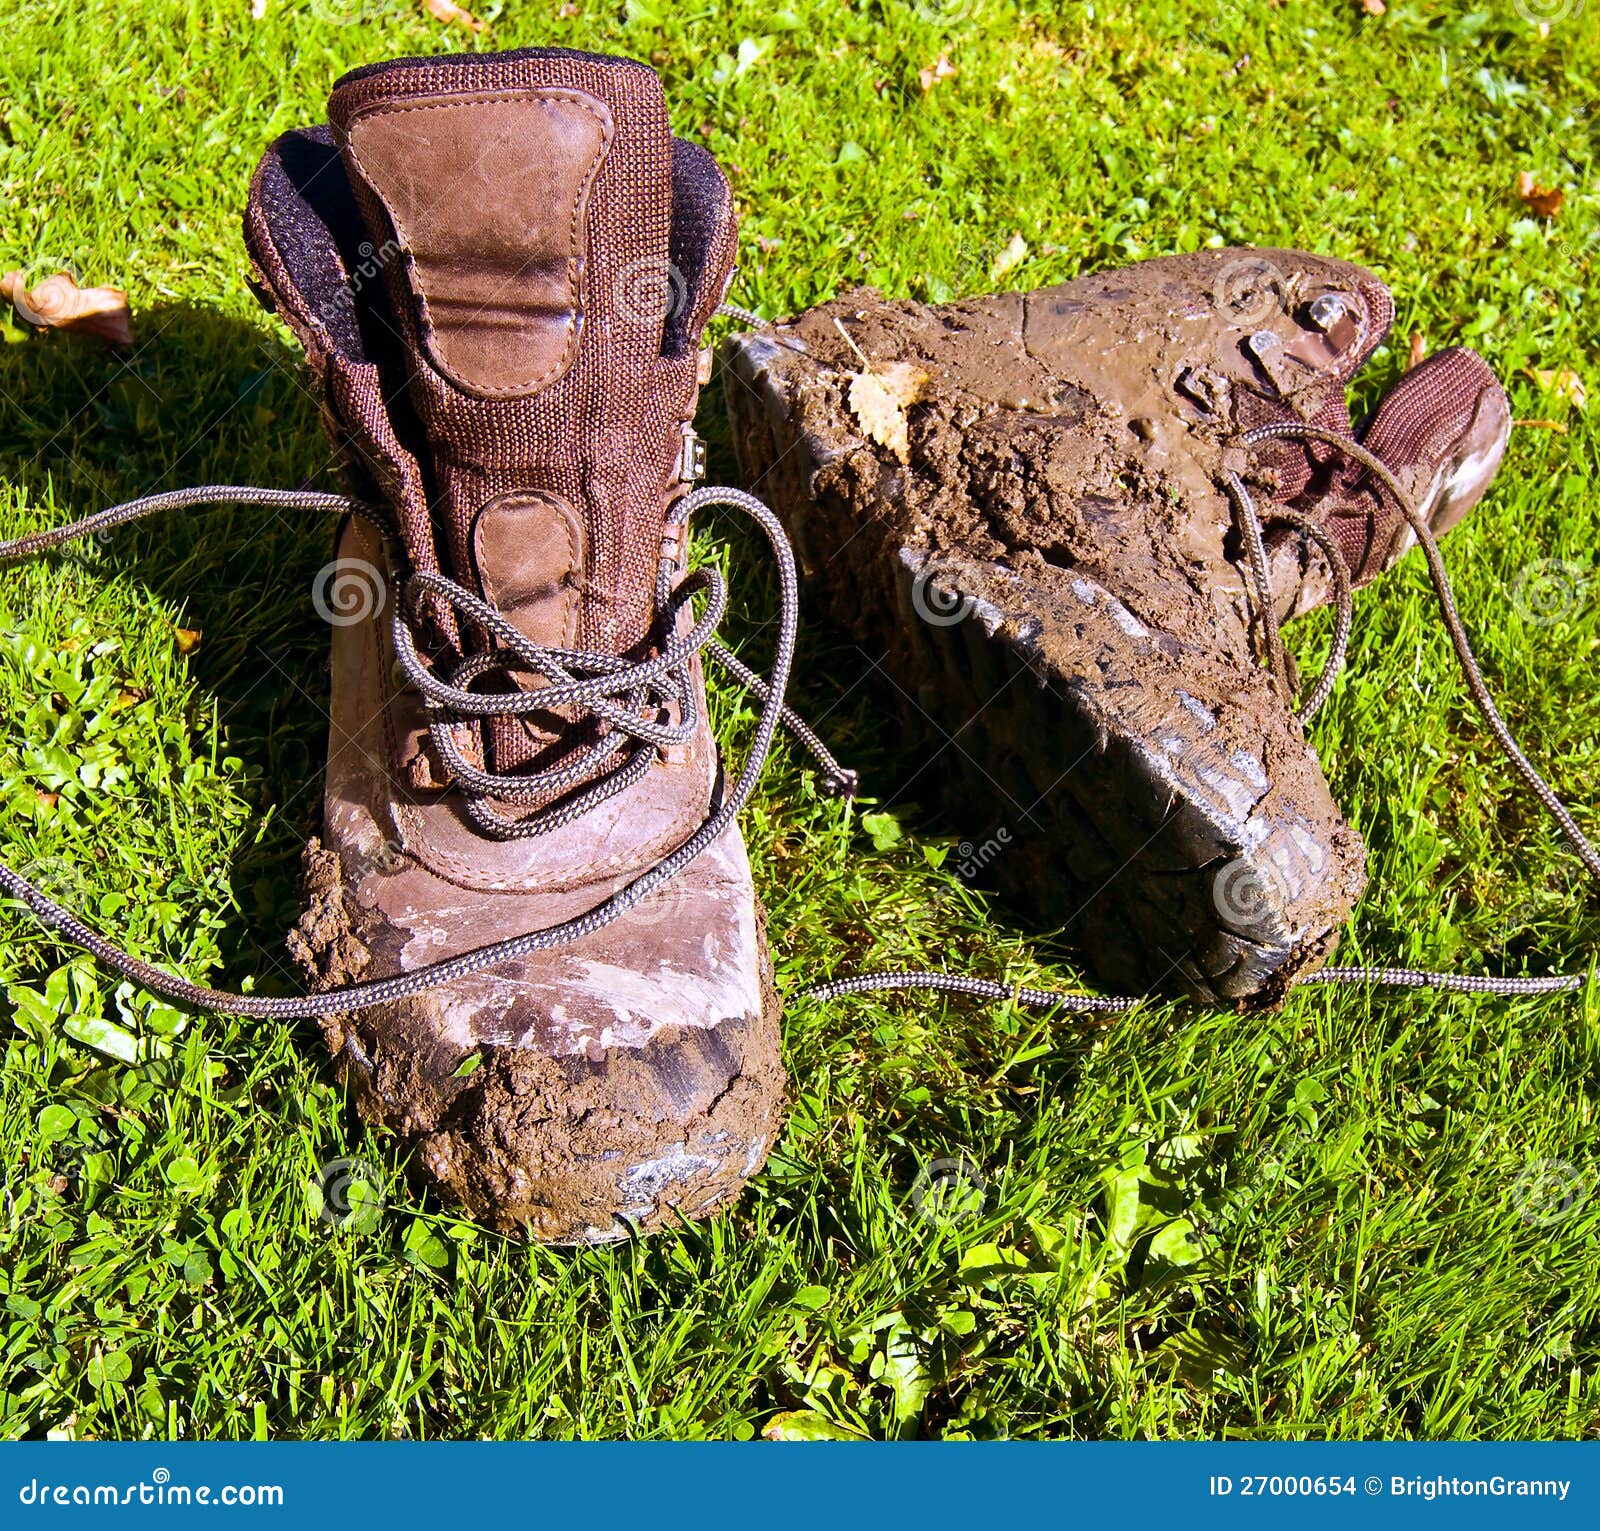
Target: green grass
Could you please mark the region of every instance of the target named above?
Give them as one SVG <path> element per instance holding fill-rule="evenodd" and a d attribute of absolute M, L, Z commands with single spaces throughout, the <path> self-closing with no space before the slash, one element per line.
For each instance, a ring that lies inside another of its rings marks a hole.
<path fill-rule="evenodd" d="M 1600 1421 L 1600 1191 L 1595 1155 L 1600 1003 L 1302 991 L 1278 1014 L 1246 1018 L 1156 1003 L 1109 1025 L 906 996 L 789 1010 L 793 1116 L 771 1165 L 731 1217 L 637 1245 L 571 1254 L 526 1247 L 467 1225 L 418 1192 L 393 1144 L 363 1129 L 324 1066 L 312 1030 L 174 1013 L 113 985 L 11 911 L 0 912 L 0 1155 L 0 1436 L 750 1436 L 793 1409 L 868 1435 L 1580 1436 Z M 1596 5 L 1540 34 L 1509 5 L 1391 4 L 1374 20 L 1350 0 L 1058 4 L 1031 18 L 1007 3 L 594 4 L 482 8 L 483 38 L 440 27 L 409 0 L 191 3 L 24 0 L 0 56 L 0 268 L 62 266 L 130 290 L 139 336 L 130 358 L 7 329 L 0 351 L 0 529 L 8 535 L 152 490 L 199 482 L 328 483 L 327 453 L 287 335 L 248 298 L 237 223 L 250 168 L 273 134 L 313 119 L 342 69 L 391 54 L 548 41 L 646 57 L 665 74 L 675 124 L 729 166 L 745 223 L 740 302 L 777 314 L 861 281 L 922 298 L 981 291 L 1014 232 L 1030 250 L 1003 282 L 1033 287 L 1101 265 L 1219 242 L 1295 243 L 1376 266 L 1397 291 L 1399 344 L 1376 357 L 1366 392 L 1398 376 L 1407 333 L 1481 347 L 1510 387 L 1516 414 L 1568 427 L 1518 430 L 1492 495 L 1446 549 L 1470 627 L 1511 723 L 1564 796 L 1593 801 L 1600 755 L 1596 425 L 1543 393 L 1527 369 L 1574 367 L 1597 393 Z M 329 529 L 244 511 L 181 515 L 0 576 L 0 847 L 149 956 L 210 977 L 284 988 L 296 855 L 319 798 L 326 634 L 308 602 Z M 1337 795 L 1370 843 L 1372 886 L 1344 941 L 1347 957 L 1510 972 L 1585 967 L 1596 935 L 1593 895 L 1470 711 L 1415 558 L 1362 599 L 1349 670 L 1314 732 Z M 781 749 L 747 824 L 786 988 L 840 969 L 914 964 L 1068 984 L 1076 974 L 954 873 L 949 830 L 891 791 L 903 768 L 853 650 L 813 627 L 796 696 L 904 831 L 880 852 L 855 809 L 817 799 L 797 759 Z M 340 1233 L 315 1217 L 307 1181 L 337 1157 L 370 1164 L 387 1204 Z M 734 542 L 735 638 L 761 658 L 773 585 L 751 542 Z M 1524 621 L 1510 594 L 1535 559 L 1571 564 L 1578 596 L 1554 625 Z M 964 1157 L 974 1169 L 972 1216 L 929 1220 L 912 1196 L 922 1166 Z M 1528 1218 L 1528 1169 L 1553 1160 L 1589 1177 L 1565 1215 Z M 1557 220 L 1530 220 L 1511 192 L 1521 169 L 1568 193 Z M 132 1067 L 85 1043 L 98 1014 L 139 1043 Z M 723 693 L 722 735 L 737 752 L 750 715 Z M 916 76 L 943 51 L 958 72 L 924 94 Z M 732 473 L 714 389 L 702 419 Z M 205 635 L 182 656 L 175 626 Z"/>

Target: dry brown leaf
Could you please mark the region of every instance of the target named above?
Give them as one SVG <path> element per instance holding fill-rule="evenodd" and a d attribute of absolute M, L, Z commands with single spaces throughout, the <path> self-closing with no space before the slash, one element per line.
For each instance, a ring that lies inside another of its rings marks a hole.
<path fill-rule="evenodd" d="M 1579 374 L 1570 368 L 1548 369 L 1528 369 L 1530 376 L 1547 392 L 1581 410 L 1586 407 L 1587 397 L 1585 384 Z"/>
<path fill-rule="evenodd" d="M 80 288 L 71 273 L 60 272 L 28 288 L 23 271 L 11 271 L 0 279 L 0 296 L 10 303 L 20 322 L 36 329 L 58 329 L 91 336 L 116 347 L 132 346 L 131 314 L 124 291 L 109 287 Z"/>
<path fill-rule="evenodd" d="M 998 281 L 1029 257 L 1029 246 L 1019 231 L 1013 235 L 1010 241 L 991 263 L 990 274 L 992 280 Z"/>
<path fill-rule="evenodd" d="M 186 628 L 176 625 L 173 630 L 176 645 L 180 654 L 186 655 L 192 652 L 199 646 L 203 635 L 200 630 Z"/>
<path fill-rule="evenodd" d="M 433 18 L 443 23 L 456 25 L 475 33 L 482 33 L 486 28 L 486 24 L 478 19 L 468 10 L 450 0 L 425 0 L 425 8 Z"/>
<path fill-rule="evenodd" d="M 942 80 L 953 77 L 959 72 L 952 64 L 947 53 L 941 52 L 934 63 L 919 70 L 918 77 L 922 92 L 926 94 L 930 91 Z"/>
<path fill-rule="evenodd" d="M 1516 195 L 1536 216 L 1547 219 L 1554 218 L 1559 212 L 1564 202 L 1564 189 L 1546 187 L 1538 184 L 1531 172 L 1524 171 L 1519 173 L 1516 184 Z"/>
<path fill-rule="evenodd" d="M 1425 341 L 1421 331 L 1412 331 L 1409 337 L 1408 350 L 1404 370 L 1408 371 L 1420 364 L 1427 354 Z"/>
<path fill-rule="evenodd" d="M 36 790 L 36 801 L 41 808 L 48 809 L 54 809 L 59 801 L 59 793 Z"/>
<path fill-rule="evenodd" d="M 919 399 L 928 381 L 927 373 L 906 362 L 894 362 L 877 369 L 853 374 L 848 396 L 849 406 L 861 426 L 872 440 L 888 449 L 903 463 L 908 459 L 909 446 L 907 409 Z"/>
<path fill-rule="evenodd" d="M 1385 0 L 1360 0 L 1360 8 L 1369 16 L 1383 16 L 1386 12 Z"/>

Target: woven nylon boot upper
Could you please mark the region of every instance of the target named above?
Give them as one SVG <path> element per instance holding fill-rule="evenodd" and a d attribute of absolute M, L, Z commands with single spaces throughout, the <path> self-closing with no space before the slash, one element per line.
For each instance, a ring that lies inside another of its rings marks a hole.
<path fill-rule="evenodd" d="M 1442 535 L 1457 523 L 1483 495 L 1501 459 L 1509 431 L 1509 405 L 1491 370 L 1475 353 L 1455 346 L 1426 359 L 1389 390 L 1366 421 L 1353 426 L 1345 389 L 1386 337 L 1394 319 L 1394 300 L 1386 287 L 1373 275 L 1351 266 L 1347 290 L 1322 293 L 1317 301 L 1294 304 L 1273 251 L 1236 260 L 1240 270 L 1257 272 L 1259 282 L 1234 286 L 1234 299 L 1269 316 L 1281 298 L 1298 331 L 1286 343 L 1277 331 L 1260 330 L 1244 342 L 1259 377 L 1236 395 L 1236 424 L 1243 428 L 1298 419 L 1358 441 L 1382 459 L 1408 489 L 1423 517 Z M 1366 583 L 1388 568 L 1413 540 L 1397 502 L 1366 470 L 1326 443 L 1285 441 L 1264 446 L 1260 459 L 1272 471 L 1271 498 L 1324 527 L 1337 545 L 1356 584 Z"/>
<path fill-rule="evenodd" d="M 534 641 L 616 654 L 640 652 L 649 636 L 663 507 L 679 489 L 685 430 L 697 397 L 697 341 L 731 271 L 735 228 L 725 179 L 703 151 L 670 139 L 659 78 L 639 63 L 554 49 L 398 61 L 349 74 L 331 95 L 332 146 L 316 132 L 281 141 L 258 174 L 246 236 L 279 308 L 326 370 L 335 426 L 396 516 L 413 569 L 444 572 L 489 601 Z M 493 720 L 482 743 L 484 762 L 510 772 L 561 743 L 562 719 Z M 308 243 L 316 223 L 342 234 L 335 251 L 284 249 L 285 201 L 308 204 Z M 432 609 L 432 639 L 444 653 L 475 653 L 487 640 L 443 611 Z M 437 782 L 441 770 L 419 745 L 412 755 L 413 784 Z M 519 685 L 508 671 L 481 689 Z"/>

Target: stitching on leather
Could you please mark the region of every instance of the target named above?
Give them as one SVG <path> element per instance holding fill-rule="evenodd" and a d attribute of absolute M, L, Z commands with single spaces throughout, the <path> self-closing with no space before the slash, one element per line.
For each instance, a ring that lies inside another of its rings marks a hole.
<path fill-rule="evenodd" d="M 489 501 L 474 514 L 472 525 L 473 552 L 484 597 L 499 610 L 504 604 L 494 592 L 499 586 L 484 573 L 481 546 L 483 517 L 491 511 L 511 506 L 542 506 L 554 511 L 553 519 L 558 522 L 567 539 L 567 556 L 569 568 L 582 577 L 581 530 L 571 506 L 557 497 L 537 491 L 513 491 Z M 571 647 L 575 641 L 579 619 L 580 591 L 569 584 L 574 596 L 568 603 L 570 609 L 563 629 L 562 646 Z"/>
<path fill-rule="evenodd" d="M 421 816 L 413 806 L 391 794 L 389 803 L 397 819 L 401 821 L 407 849 L 421 869 L 465 891 L 527 893 L 534 891 L 558 893 L 577 890 L 601 880 L 597 874 L 645 869 L 657 856 L 658 847 L 678 844 L 700 816 L 690 798 L 674 819 L 650 840 L 599 860 L 586 862 L 566 876 L 550 878 L 540 871 L 540 888 L 531 891 L 526 878 L 483 878 L 477 859 L 445 851 L 429 841 Z"/>
<path fill-rule="evenodd" d="M 423 328 L 431 357 L 451 381 L 480 397 L 520 398 L 565 375 L 574 364 L 580 326 L 579 249 L 583 230 L 581 224 L 593 180 L 612 145 L 612 124 L 609 112 L 584 92 L 560 87 L 542 87 L 511 92 L 511 97 L 546 107 L 565 100 L 594 118 L 603 131 L 600 145 L 584 173 L 582 192 L 574 201 L 569 230 L 567 281 L 574 308 L 564 326 L 568 336 L 559 362 L 524 383 L 497 387 L 471 384 L 440 360 L 435 346 L 436 332 L 427 299 L 419 281 L 415 286 Z M 390 103 L 357 109 L 342 132 L 343 144 L 368 188 L 383 203 L 413 272 L 417 268 L 408 235 L 385 194 L 374 184 L 350 133 L 364 119 L 421 111 L 437 111 L 509 99 L 506 91 L 488 90 L 454 95 L 451 100 Z"/>

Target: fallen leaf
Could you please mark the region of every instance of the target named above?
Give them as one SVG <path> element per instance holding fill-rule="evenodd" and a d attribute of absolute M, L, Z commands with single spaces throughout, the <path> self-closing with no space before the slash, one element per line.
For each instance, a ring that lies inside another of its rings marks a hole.
<path fill-rule="evenodd" d="M 1586 407 L 1587 398 L 1585 385 L 1581 377 L 1571 367 L 1547 370 L 1529 369 L 1529 374 L 1544 390 L 1582 410 Z"/>
<path fill-rule="evenodd" d="M 199 645 L 203 636 L 200 630 L 190 629 L 176 625 L 173 630 L 176 645 L 180 654 L 186 655 L 194 651 Z"/>
<path fill-rule="evenodd" d="M 447 24 L 453 24 L 475 33 L 482 33 L 486 28 L 486 24 L 479 20 L 469 11 L 452 0 L 425 0 L 425 8 L 434 19 Z"/>
<path fill-rule="evenodd" d="M 953 77 L 959 72 L 951 63 L 947 53 L 941 52 L 934 64 L 921 68 L 918 73 L 919 83 L 924 94 L 928 93 L 942 80 Z"/>
<path fill-rule="evenodd" d="M 36 802 L 43 809 L 52 809 L 56 807 L 59 801 L 59 794 L 54 792 L 36 791 Z"/>
<path fill-rule="evenodd" d="M 1558 214 L 1564 202 L 1564 189 L 1540 186 L 1531 172 L 1523 171 L 1518 174 L 1515 191 L 1517 196 L 1537 217 L 1552 219 Z"/>
<path fill-rule="evenodd" d="M 908 460 L 909 442 L 906 409 L 920 398 L 928 379 L 926 373 L 906 362 L 894 362 L 876 370 L 865 371 L 853 375 L 848 396 L 849 405 L 861 426 L 874 441 L 890 450 L 902 464 Z"/>
<path fill-rule="evenodd" d="M 1424 338 L 1420 331 L 1413 331 L 1410 335 L 1405 370 L 1409 371 L 1419 365 L 1426 355 L 1426 346 Z"/>
<path fill-rule="evenodd" d="M 1013 269 L 1027 259 L 1029 254 L 1029 245 L 1018 231 L 1001 252 L 996 256 L 991 264 L 990 275 L 992 280 L 998 281 Z"/>
<path fill-rule="evenodd" d="M 111 287 L 80 288 L 71 274 L 62 271 L 29 288 L 22 271 L 11 271 L 0 279 L 0 294 L 9 302 L 21 323 L 37 329 L 58 329 L 89 335 L 121 348 L 132 344 L 131 318 L 125 292 Z"/>
<path fill-rule="evenodd" d="M 1364 13 L 1370 16 L 1383 16 L 1386 12 L 1385 0 L 1360 0 L 1360 7 Z"/>

